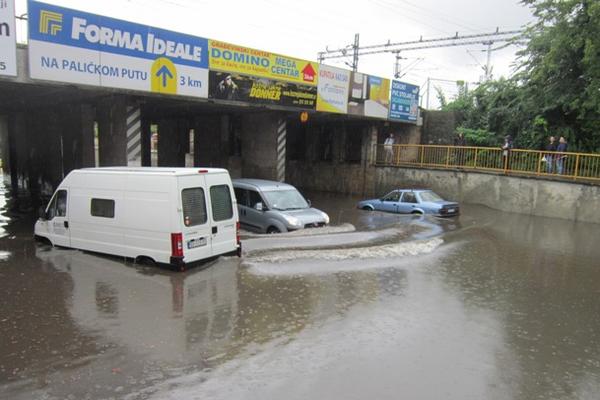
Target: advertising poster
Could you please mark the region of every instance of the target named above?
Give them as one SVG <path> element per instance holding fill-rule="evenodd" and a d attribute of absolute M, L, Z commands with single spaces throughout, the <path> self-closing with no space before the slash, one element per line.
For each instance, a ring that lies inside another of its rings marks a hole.
<path fill-rule="evenodd" d="M 11 76 L 17 76 L 16 46 L 15 15 L 14 4 L 14 0 L 0 0 L 0 75 Z"/>
<path fill-rule="evenodd" d="M 317 100 L 317 111 L 321 111 L 346 114 L 348 111 L 348 93 L 350 78 L 350 71 L 334 67 L 324 65 L 320 65 L 319 70 L 318 95 Z"/>
<path fill-rule="evenodd" d="M 412 122 L 416 122 L 418 115 L 419 93 L 419 87 L 414 85 L 394 80 L 392 83 L 392 87 L 390 101 L 390 113 L 389 118 L 393 120 L 398 120 Z"/>
<path fill-rule="evenodd" d="M 268 104 L 314 110 L 316 105 L 317 89 L 315 86 L 307 85 L 299 85 L 294 83 L 256 77 L 242 74 L 237 74 L 226 72 L 210 71 L 210 81 L 209 98 L 223 100 L 244 102 L 258 104 Z"/>
<path fill-rule="evenodd" d="M 389 102 L 390 80 L 356 72 L 351 72 L 350 79 L 348 102 L 348 114 L 382 118 L 387 119 L 389 114 Z"/>
<path fill-rule="evenodd" d="M 29 63 L 31 78 L 72 83 L 206 98 L 208 94 L 208 40 L 97 15 L 37 2 L 29 0 L 28 4 L 29 10 Z"/>
<path fill-rule="evenodd" d="M 239 46 L 214 40 L 209 40 L 209 66 L 210 70 L 220 71 L 260 77 L 278 81 L 285 81 L 303 85 L 316 86 L 318 82 L 318 73 L 319 67 L 318 63 L 308 61 L 285 56 L 264 51 Z"/>

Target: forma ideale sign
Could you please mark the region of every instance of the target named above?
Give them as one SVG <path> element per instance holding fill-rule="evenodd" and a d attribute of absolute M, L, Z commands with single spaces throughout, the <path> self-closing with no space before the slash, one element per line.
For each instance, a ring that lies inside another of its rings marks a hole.
<path fill-rule="evenodd" d="M 0 0 L 0 75 L 9 76 L 17 76 L 16 46 L 15 15 L 14 0 Z"/>
<path fill-rule="evenodd" d="M 207 39 L 192 36 L 56 6 L 29 0 L 29 62 L 31 78 L 81 84 L 206 98 L 208 94 L 208 43 Z"/>

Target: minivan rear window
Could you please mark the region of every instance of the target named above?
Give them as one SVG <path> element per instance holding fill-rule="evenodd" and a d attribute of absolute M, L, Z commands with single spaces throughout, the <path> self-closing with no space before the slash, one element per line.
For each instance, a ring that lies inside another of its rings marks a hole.
<path fill-rule="evenodd" d="M 207 214 L 206 209 L 205 194 L 203 188 L 188 188 L 182 190 L 182 201 L 184 222 L 185 226 L 194 226 L 203 224 L 207 222 Z"/>
<path fill-rule="evenodd" d="M 216 186 L 211 186 L 210 191 L 212 211 L 214 221 L 221 221 L 231 219 L 233 216 L 233 211 L 230 191 L 229 186 L 225 185 L 220 185 Z"/>

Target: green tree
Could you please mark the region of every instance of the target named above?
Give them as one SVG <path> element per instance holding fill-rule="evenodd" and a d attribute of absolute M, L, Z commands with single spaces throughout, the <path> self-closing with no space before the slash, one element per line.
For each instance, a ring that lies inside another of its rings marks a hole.
<path fill-rule="evenodd" d="M 600 152 L 600 0 L 522 0 L 523 4 L 531 8 L 537 21 L 527 27 L 523 36 L 527 44 L 518 54 L 517 73 L 510 79 L 500 79 L 483 83 L 471 92 L 459 89 L 459 95 L 442 108 L 446 110 L 454 110 L 462 114 L 462 122 L 459 127 L 471 143 L 497 145 L 505 135 L 512 135 L 518 148 L 540 148 L 548 135 L 564 136 L 570 141 L 570 150 L 591 151 Z"/>
<path fill-rule="evenodd" d="M 522 80 L 524 94 L 533 104 L 537 116 L 547 121 L 547 128 L 550 134 L 567 136 L 570 142 L 583 150 L 596 151 L 600 150 L 600 3 L 596 0 L 522 0 L 523 3 L 531 7 L 538 21 L 528 27 L 525 34 L 529 44 L 520 53 L 522 72 L 519 76 Z"/>

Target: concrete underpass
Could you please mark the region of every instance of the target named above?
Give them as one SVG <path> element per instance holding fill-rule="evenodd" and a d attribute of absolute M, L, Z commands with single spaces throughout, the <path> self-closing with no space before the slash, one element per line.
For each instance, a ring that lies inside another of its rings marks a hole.
<path fill-rule="evenodd" d="M 260 106 L 228 101 L 196 99 L 109 89 L 102 89 L 78 85 L 38 81 L 27 78 L 27 47 L 19 47 L 18 52 L 19 78 L 0 78 L 0 149 L 4 172 L 9 176 L 13 193 L 29 194 L 36 204 L 41 197 L 49 196 L 65 175 L 72 169 L 99 166 L 154 166 L 171 167 L 198 166 L 227 168 L 233 177 L 251 177 L 300 183 L 313 180 L 309 174 L 321 174 L 320 169 L 333 170 L 343 168 L 346 182 L 340 191 L 352 193 L 365 192 L 364 174 L 370 159 L 372 144 L 383 140 L 389 131 L 396 133 L 401 143 L 420 143 L 420 128 L 414 125 L 345 115 L 309 112 L 307 121 L 301 122 L 299 110 L 275 106 Z"/>

